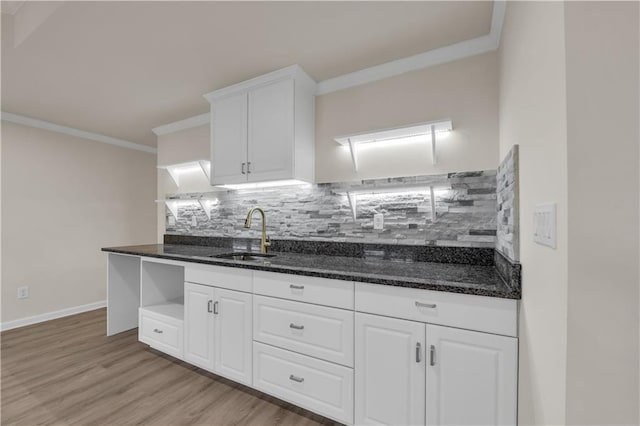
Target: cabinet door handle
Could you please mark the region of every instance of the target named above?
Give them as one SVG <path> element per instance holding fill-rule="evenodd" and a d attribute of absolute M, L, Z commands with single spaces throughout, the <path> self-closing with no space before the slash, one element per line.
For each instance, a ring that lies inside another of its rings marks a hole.
<path fill-rule="evenodd" d="M 290 375 L 289 379 L 296 382 L 300 383 L 304 382 L 304 378 L 295 376 L 296 375 Z"/>
<path fill-rule="evenodd" d="M 251 162 L 247 162 L 247 174 L 251 173 L 250 166 L 251 166 Z"/>
<path fill-rule="evenodd" d="M 415 301 L 415 306 L 421 308 L 419 307 L 428 308 L 436 308 L 437 305 L 433 303 L 424 303 L 417 301 Z"/>
<path fill-rule="evenodd" d="M 298 330 L 303 330 L 304 328 L 304 326 L 302 325 L 297 325 L 293 323 L 290 323 L 290 328 Z"/>
<path fill-rule="evenodd" d="M 435 347 L 436 346 L 432 345 L 430 347 L 430 365 L 433 366 L 435 365 Z"/>
<path fill-rule="evenodd" d="M 162 334 L 163 332 L 163 331 L 156 328 L 153 330 L 155 333 Z"/>
<path fill-rule="evenodd" d="M 219 308 L 219 303 L 217 300 L 213 305 L 213 312 L 215 315 L 219 314 L 219 311 L 218 306 Z"/>
<path fill-rule="evenodd" d="M 245 164 L 247 164 L 243 162 L 242 164 L 241 162 L 241 172 L 243 175 L 246 174 L 245 169 Z"/>
<path fill-rule="evenodd" d="M 304 288 L 304 286 L 302 285 L 296 285 L 292 284 L 288 287 L 290 287 L 290 289 L 297 290 L 303 290 Z"/>
<path fill-rule="evenodd" d="M 419 342 L 417 343 L 416 344 L 416 363 L 420 363 L 421 361 L 421 343 Z"/>
<path fill-rule="evenodd" d="M 211 313 L 213 312 L 212 307 L 213 300 L 209 300 L 207 306 L 207 310 L 210 314 Z"/>

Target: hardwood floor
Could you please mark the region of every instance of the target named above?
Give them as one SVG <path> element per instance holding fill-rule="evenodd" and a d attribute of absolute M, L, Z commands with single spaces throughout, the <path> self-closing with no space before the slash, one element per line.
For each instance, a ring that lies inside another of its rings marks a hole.
<path fill-rule="evenodd" d="M 133 424 L 160 425 L 328 425 L 334 422 L 179 361 L 154 350 L 137 341 L 137 329 L 109 337 L 106 336 L 106 309 L 93 311 L 1 333 L 1 425 L 110 425 Z"/>

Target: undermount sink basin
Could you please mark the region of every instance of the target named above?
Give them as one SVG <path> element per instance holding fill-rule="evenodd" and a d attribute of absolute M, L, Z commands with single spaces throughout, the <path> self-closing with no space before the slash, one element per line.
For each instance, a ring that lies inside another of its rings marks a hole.
<path fill-rule="evenodd" d="M 226 253 L 217 255 L 209 256 L 216 258 L 229 259 L 241 261 L 260 261 L 276 256 L 273 254 L 268 254 L 248 252 L 235 252 L 231 253 Z"/>

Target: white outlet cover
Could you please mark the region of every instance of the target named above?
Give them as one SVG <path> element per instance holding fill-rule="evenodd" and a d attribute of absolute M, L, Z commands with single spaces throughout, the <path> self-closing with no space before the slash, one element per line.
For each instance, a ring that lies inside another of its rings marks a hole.
<path fill-rule="evenodd" d="M 174 218 L 171 214 L 168 219 L 168 223 L 170 226 L 174 226 L 176 223 L 175 216 Z"/>
<path fill-rule="evenodd" d="M 557 208 L 555 203 L 539 204 L 535 207 L 534 216 L 534 241 L 539 244 L 547 246 L 556 249 L 556 222 L 557 224 L 556 215 Z"/>
<path fill-rule="evenodd" d="M 192 216 L 191 224 L 194 228 L 195 227 L 199 224 L 197 224 L 197 219 L 195 215 Z"/>
<path fill-rule="evenodd" d="M 373 217 L 373 221 L 374 229 L 377 230 L 382 230 L 384 226 L 384 215 L 381 213 L 375 213 Z"/>
<path fill-rule="evenodd" d="M 29 297 L 29 287 L 27 286 L 22 286 L 17 289 L 17 298 L 20 299 L 25 299 Z"/>

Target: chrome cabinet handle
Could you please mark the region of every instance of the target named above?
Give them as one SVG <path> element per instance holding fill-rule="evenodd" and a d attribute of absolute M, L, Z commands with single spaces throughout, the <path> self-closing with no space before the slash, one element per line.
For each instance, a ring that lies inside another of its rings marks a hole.
<path fill-rule="evenodd" d="M 432 308 L 436 308 L 437 305 L 432 303 L 424 303 L 417 301 L 415 301 L 415 306 L 417 307 Z"/>
<path fill-rule="evenodd" d="M 218 306 L 219 308 L 219 303 L 217 300 L 213 305 L 213 312 L 215 315 L 219 314 L 219 311 Z"/>
<path fill-rule="evenodd" d="M 247 162 L 247 174 L 251 173 L 250 166 L 251 166 L 251 162 Z"/>
<path fill-rule="evenodd" d="M 207 310 L 210 314 L 211 313 L 213 312 L 212 307 L 213 300 L 209 300 L 207 306 Z"/>
<path fill-rule="evenodd" d="M 303 330 L 304 328 L 304 326 L 302 325 L 297 325 L 293 323 L 290 323 L 290 328 L 298 330 Z"/>
<path fill-rule="evenodd" d="M 290 375 L 289 379 L 296 382 L 301 383 L 304 381 L 304 378 L 295 376 L 296 375 Z"/>
<path fill-rule="evenodd" d="M 243 175 L 246 174 L 245 169 L 245 164 L 247 164 L 243 162 L 241 165 L 241 172 Z"/>
<path fill-rule="evenodd" d="M 153 330 L 155 333 L 162 334 L 163 332 L 163 331 L 156 328 Z"/>
<path fill-rule="evenodd" d="M 430 347 L 430 365 L 433 366 L 435 365 L 435 347 L 436 346 L 432 345 Z"/>
<path fill-rule="evenodd" d="M 290 289 L 297 290 L 303 290 L 304 288 L 304 286 L 302 285 L 296 285 L 292 284 L 288 287 L 290 287 Z"/>
<path fill-rule="evenodd" d="M 421 344 L 422 343 L 418 342 L 416 344 L 416 363 L 420 363 L 421 361 Z"/>

